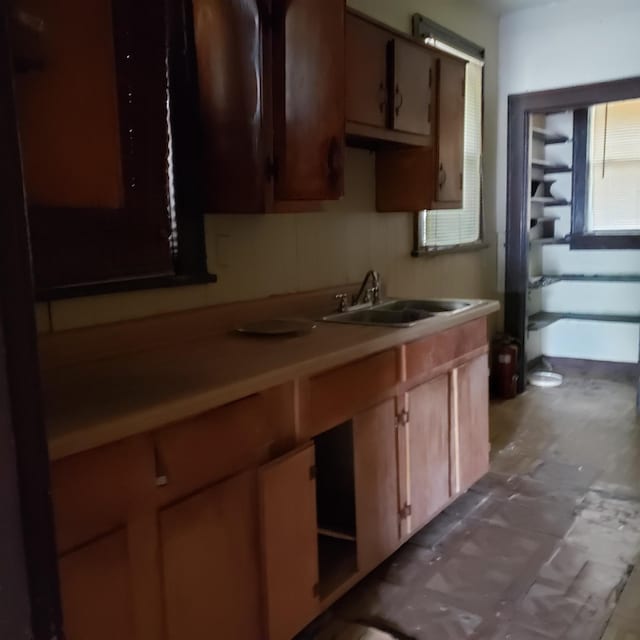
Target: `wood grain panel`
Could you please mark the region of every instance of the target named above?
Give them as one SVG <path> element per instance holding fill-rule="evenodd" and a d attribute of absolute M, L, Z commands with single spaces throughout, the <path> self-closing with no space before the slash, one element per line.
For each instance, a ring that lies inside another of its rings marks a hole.
<path fill-rule="evenodd" d="M 67 640 L 133 640 L 137 637 L 135 633 L 129 567 L 130 558 L 128 553 L 126 531 L 120 530 L 62 557 L 59 562 L 60 580 L 63 604 L 64 624 Z"/>
<path fill-rule="evenodd" d="M 264 52 L 268 52 L 268 43 L 264 41 L 269 31 L 262 28 L 261 0 L 194 0 L 193 7 L 200 99 L 200 108 L 203 130 L 203 170 L 207 200 L 207 210 L 217 212 L 261 212 L 265 210 L 266 169 L 267 150 L 265 146 L 264 118 L 265 114 Z"/>
<path fill-rule="evenodd" d="M 397 449 L 395 422 L 395 399 L 391 399 L 354 417 L 353 421 L 354 435 L 354 464 L 356 495 L 356 522 L 358 565 L 358 570 L 366 572 L 389 555 L 397 546 L 400 540 L 399 519 Z"/>
<path fill-rule="evenodd" d="M 325 0 L 319 4 L 316 0 L 273 0 L 273 68 L 274 153 L 276 160 L 275 200 L 327 200 L 342 197 L 344 190 L 345 94 L 345 0 Z"/>
<path fill-rule="evenodd" d="M 311 378 L 308 391 L 310 407 L 310 416 L 311 424 L 306 435 L 310 436 L 337 425 L 352 417 L 357 412 L 371 406 L 380 399 L 393 395 L 398 381 L 397 356 L 395 350 L 388 350 Z"/>
<path fill-rule="evenodd" d="M 388 89 L 387 84 L 387 45 L 392 35 L 387 31 L 352 13 L 346 13 L 346 121 L 378 127 L 385 128 L 387 123 Z"/>
<path fill-rule="evenodd" d="M 200 493 L 161 512 L 160 520 L 167 630 L 167 640 L 207 637 L 253 640 L 264 637 L 261 611 L 257 484 L 256 472 L 247 472 Z"/>
<path fill-rule="evenodd" d="M 431 103 L 433 76 L 434 55 L 430 49 L 418 43 L 399 38 L 392 41 L 391 50 L 391 60 L 393 76 L 393 84 L 391 88 L 391 116 L 390 123 L 392 128 L 401 131 L 427 136 L 431 134 L 432 126 L 432 110 Z"/>
<path fill-rule="evenodd" d="M 489 470 L 489 395 L 488 356 L 482 356 L 456 369 L 456 390 L 457 418 L 453 427 L 457 433 L 455 440 L 457 444 L 456 456 L 457 468 L 455 489 L 459 492 L 466 490 Z"/>
<path fill-rule="evenodd" d="M 46 27 L 46 62 L 38 73 L 16 75 L 16 88 L 23 154 L 26 190 L 32 205 L 118 208 L 123 205 L 123 193 L 119 119 L 111 0 L 71 0 L 61 3 L 44 0 L 31 0 L 27 3 L 28 11 L 42 19 Z"/>
<path fill-rule="evenodd" d="M 240 471 L 252 465 L 256 466 L 268 460 L 271 447 L 275 439 L 269 428 L 264 400 L 258 396 L 250 397 L 222 407 L 192 419 L 177 424 L 157 432 L 153 436 L 157 451 L 158 461 L 167 480 L 167 484 L 160 491 L 159 499 L 165 504 Z"/>
<path fill-rule="evenodd" d="M 435 197 L 435 185 L 436 181 L 434 151 L 431 146 L 427 147 L 389 149 L 382 149 L 376 153 L 376 209 L 381 212 L 395 212 L 418 211 L 431 208 Z"/>
<path fill-rule="evenodd" d="M 446 203 L 450 207 L 462 205 L 462 177 L 464 169 L 464 127 L 466 62 L 445 55 L 438 58 L 438 102 L 437 169 L 439 176 L 436 182 L 436 208 Z"/>
<path fill-rule="evenodd" d="M 449 473 L 450 466 L 449 433 L 449 375 L 442 375 L 409 391 L 409 476 L 411 515 L 411 531 L 415 531 L 426 524 L 450 499 Z"/>
<path fill-rule="evenodd" d="M 487 341 L 486 318 L 480 318 L 459 326 L 411 343 L 406 345 L 406 367 L 408 380 L 422 375 L 429 370 L 463 356 L 467 353 L 486 345 Z"/>
<path fill-rule="evenodd" d="M 265 576 L 267 619 L 270 640 L 288 640 L 320 612 L 318 596 L 313 593 L 319 581 L 316 500 L 316 484 L 310 472 L 314 464 L 314 448 L 312 443 L 277 460 L 261 469 L 259 475 L 261 504 L 261 543 Z"/>
<path fill-rule="evenodd" d="M 152 497 L 155 490 L 154 464 L 151 442 L 145 437 L 133 438 L 63 459 L 53 464 L 51 468 L 51 481 L 56 531 L 57 545 L 60 552 L 64 552 L 125 524 L 129 515 L 141 507 L 144 502 Z"/>

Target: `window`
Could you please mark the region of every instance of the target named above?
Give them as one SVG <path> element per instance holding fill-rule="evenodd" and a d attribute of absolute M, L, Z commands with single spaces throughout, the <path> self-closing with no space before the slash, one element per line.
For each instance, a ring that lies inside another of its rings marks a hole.
<path fill-rule="evenodd" d="M 465 79 L 464 142 L 463 191 L 462 208 L 454 209 L 437 209 L 420 212 L 417 217 L 416 234 L 416 253 L 446 251 L 482 246 L 482 185 L 483 83 L 484 49 L 420 15 L 416 14 L 413 18 L 413 35 L 420 38 L 430 45 L 467 61 Z"/>
<path fill-rule="evenodd" d="M 620 233 L 640 231 L 640 100 L 636 99 L 596 105 L 591 107 L 589 115 L 588 180 L 586 231 L 594 233 L 605 232 Z"/>

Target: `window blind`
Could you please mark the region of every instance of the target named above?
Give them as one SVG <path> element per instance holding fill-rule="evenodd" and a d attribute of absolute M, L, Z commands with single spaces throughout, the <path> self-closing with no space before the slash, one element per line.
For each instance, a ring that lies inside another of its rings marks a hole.
<path fill-rule="evenodd" d="M 589 186 L 589 203 L 587 221 L 588 230 L 593 232 L 604 231 L 640 231 L 640 99 L 630 100 L 597 105 L 590 109 Z"/>
<path fill-rule="evenodd" d="M 463 188 L 463 208 L 454 210 L 432 210 L 420 212 L 418 224 L 420 243 L 421 247 L 434 249 L 474 243 L 480 239 L 481 228 L 480 223 L 482 191 L 482 148 L 483 62 L 466 55 L 441 42 L 429 41 L 431 45 L 459 56 L 467 60 L 464 129 L 464 165 Z"/>

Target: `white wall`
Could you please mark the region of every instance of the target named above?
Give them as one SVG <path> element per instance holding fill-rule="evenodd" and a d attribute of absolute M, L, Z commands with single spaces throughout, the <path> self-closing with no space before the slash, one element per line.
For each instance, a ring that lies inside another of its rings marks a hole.
<path fill-rule="evenodd" d="M 485 237 L 493 245 L 485 251 L 441 256 L 436 258 L 412 258 L 412 217 L 410 213 L 375 214 L 374 156 L 366 151 L 348 150 L 346 166 L 346 196 L 340 203 L 327 203 L 316 213 L 277 215 L 207 215 L 206 230 L 210 269 L 220 278 L 216 284 L 175 289 L 111 295 L 62 301 L 37 307 L 40 330 L 55 331 L 185 309 L 319 288 L 359 281 L 370 267 L 380 270 L 391 294 L 411 296 L 430 296 L 496 297 L 495 171 L 497 114 L 498 18 L 467 0 L 349 0 L 348 4 L 398 29 L 410 32 L 412 13 L 419 12 L 486 48 L 485 189 Z"/>
<path fill-rule="evenodd" d="M 505 230 L 506 222 L 507 133 L 508 95 L 598 82 L 640 75 L 640 0 L 570 0 L 551 5 L 520 11 L 503 16 L 500 23 L 500 54 L 499 77 L 497 180 L 496 184 L 498 232 L 502 234 Z M 503 273 L 504 252 L 500 251 L 498 272 Z M 501 279 L 498 284 L 502 291 L 505 282 Z"/>

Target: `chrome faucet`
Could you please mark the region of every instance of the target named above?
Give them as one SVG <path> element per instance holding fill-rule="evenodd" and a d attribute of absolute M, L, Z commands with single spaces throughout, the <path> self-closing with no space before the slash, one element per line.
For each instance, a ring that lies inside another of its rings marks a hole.
<path fill-rule="evenodd" d="M 377 304 L 380 302 L 381 294 L 381 279 L 379 273 L 374 270 L 370 270 L 366 274 L 359 291 L 352 299 L 352 306 L 366 303 Z M 366 287 L 370 279 L 372 282 L 372 286 Z"/>

